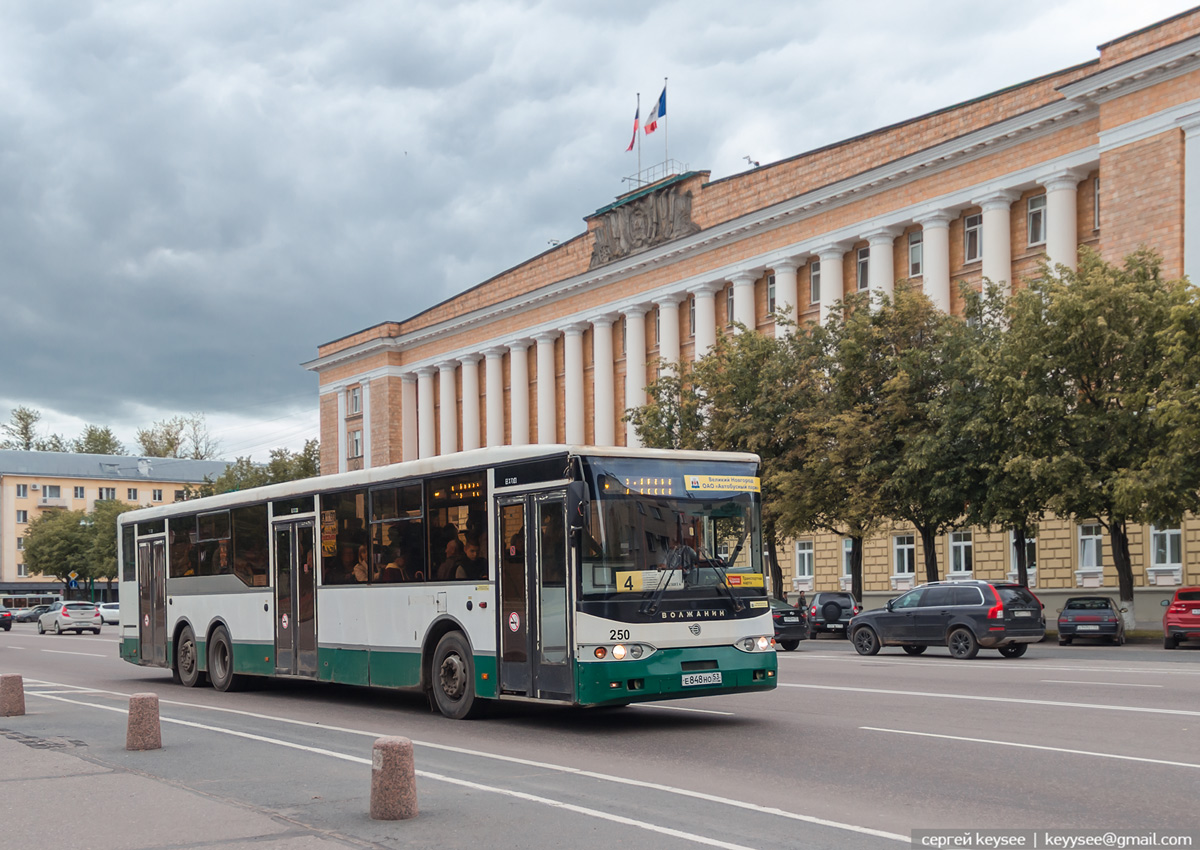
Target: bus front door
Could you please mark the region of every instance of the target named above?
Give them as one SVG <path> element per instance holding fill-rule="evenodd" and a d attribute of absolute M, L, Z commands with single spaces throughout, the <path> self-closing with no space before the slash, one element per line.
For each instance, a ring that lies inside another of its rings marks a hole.
<path fill-rule="evenodd" d="M 566 528 L 566 499 L 563 490 L 498 499 L 497 550 L 500 554 L 497 588 L 499 606 L 500 693 L 566 701 L 573 699 L 570 635 L 572 599 Z"/>
<path fill-rule="evenodd" d="M 167 667 L 166 580 L 166 537 L 139 540 L 137 555 L 139 598 L 139 638 L 142 663 Z"/>
<path fill-rule="evenodd" d="M 315 579 L 314 522 L 310 520 L 276 523 L 274 527 L 275 603 L 275 655 L 276 673 L 282 675 L 317 676 L 317 652 L 315 622 Z"/>

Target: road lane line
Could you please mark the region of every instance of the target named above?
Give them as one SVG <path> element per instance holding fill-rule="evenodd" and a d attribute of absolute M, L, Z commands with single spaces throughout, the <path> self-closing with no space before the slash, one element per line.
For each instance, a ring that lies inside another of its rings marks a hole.
<path fill-rule="evenodd" d="M 568 766 L 412 739 L 414 745 L 449 752 L 497 761 L 565 773 L 617 784 L 649 789 L 762 814 L 768 814 L 791 820 L 910 844 L 912 836 L 812 816 L 687 789 L 586 770 Z M 342 727 L 231 708 L 160 699 L 160 705 L 173 705 L 195 709 L 215 711 L 302 727 L 375 738 L 395 734 Z M 96 705 L 92 703 L 79 702 L 75 704 L 127 713 L 127 709 Z M 98 694 L 109 694 L 127 698 L 131 695 L 121 692 L 92 690 Z M 65 702 L 77 702 L 59 697 L 47 696 Z M 58 684 L 41 680 L 33 680 L 50 685 Z"/>
<path fill-rule="evenodd" d="M 913 731 L 862 726 L 862 730 L 950 740 L 964 742 L 980 743 L 1061 753 L 1082 755 L 1101 758 L 1105 758 L 1195 769 L 1200 769 L 1200 764 L 1114 754 L 1074 749 L 997 740 Z"/>
<path fill-rule="evenodd" d="M 1127 673 L 1200 676 L 1200 669 L 1168 669 L 1164 667 L 1149 667 L 1145 666 L 1121 668 L 1055 665 L 1026 660 L 1016 661 L 996 656 L 994 661 L 969 661 L 953 659 L 947 655 L 942 661 L 922 660 L 902 655 L 869 658 L 850 654 L 791 654 L 790 658 L 821 660 L 849 660 L 864 666 L 921 666 L 948 669 L 966 669 L 994 671 L 1000 669 L 1015 671 L 1049 671 Z M 1176 662 L 1176 667 L 1182 666 Z"/>
<path fill-rule="evenodd" d="M 784 683 L 780 682 L 778 686 L 783 687 L 879 694 L 884 695 L 924 697 L 944 699 L 992 702 L 1042 706 L 1075 708 L 1200 717 L 1200 711 L 1176 709 L 1156 708 L 1028 699 L 962 694 L 954 694 L 886 689 L 858 688 L 851 687 Z"/>
<path fill-rule="evenodd" d="M 1147 688 L 1160 688 L 1164 687 L 1163 685 L 1151 684 L 1127 683 L 1105 682 L 1070 680 L 1040 680 L 1044 683 L 1056 683 L 1109 686 Z"/>
<path fill-rule="evenodd" d="M 105 658 L 111 657 L 109 655 L 103 654 L 90 653 L 67 651 L 42 649 L 43 652 L 54 654 L 61 654 L 92 657 Z"/>
<path fill-rule="evenodd" d="M 693 713 L 697 713 L 726 716 L 735 716 L 734 713 L 722 711 L 655 704 L 653 703 L 637 703 L 630 707 L 643 708 L 649 708 Z"/>

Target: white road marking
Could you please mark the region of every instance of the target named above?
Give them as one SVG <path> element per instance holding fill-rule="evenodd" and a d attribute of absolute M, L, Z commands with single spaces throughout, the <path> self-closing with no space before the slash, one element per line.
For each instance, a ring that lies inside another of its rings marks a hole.
<path fill-rule="evenodd" d="M 1043 706 L 1077 708 L 1187 716 L 1200 716 L 1200 711 L 1084 703 L 963 694 L 954 694 L 886 689 L 861 688 L 807 684 L 793 684 L 780 682 L 778 687 L 784 687 L 904 696 L 925 697 L 944 699 L 993 702 Z"/>
<path fill-rule="evenodd" d="M 903 730 L 864 726 L 859 728 L 863 730 L 968 742 L 1080 755 L 1161 765 L 1200 769 L 1200 764 L 1114 754 L 1006 741 Z"/>
<path fill-rule="evenodd" d="M 40 651 L 55 654 L 63 654 L 81 656 L 105 658 L 111 657 L 106 654 L 89 653 L 57 650 L 50 650 L 44 649 Z"/>
<path fill-rule="evenodd" d="M 853 654 L 805 654 L 789 656 L 793 658 L 821 660 L 849 660 L 864 666 L 922 666 L 949 669 L 987 670 L 994 673 L 998 669 L 1015 672 L 1042 671 L 1095 672 L 1099 670 L 1109 673 L 1154 674 L 1200 676 L 1200 669 L 1189 669 L 1192 665 L 1174 664 L 1169 669 L 1165 665 L 1154 667 L 1146 665 L 1142 666 L 1122 668 L 1056 665 L 1023 659 L 1019 661 L 1002 659 L 998 654 L 993 662 L 956 660 L 947 656 L 942 660 L 922 659 L 901 655 L 886 657 L 864 657 Z"/>
<path fill-rule="evenodd" d="M 1152 684 L 1128 683 L 1103 682 L 1072 680 L 1048 680 L 1042 679 L 1042 683 L 1059 683 L 1070 684 L 1093 685 L 1147 688 L 1162 688 L 1162 685 Z"/>
<path fill-rule="evenodd" d="M 685 712 L 727 716 L 736 716 L 731 712 L 692 708 L 677 706 L 656 704 L 652 703 L 637 703 L 630 707 L 645 708 L 649 708 Z"/>
<path fill-rule="evenodd" d="M 613 783 L 648 789 L 811 824 L 911 844 L 910 836 L 788 811 L 692 790 L 549 763 L 413 739 L 413 745 L 498 761 L 560 772 Z M 223 707 L 160 699 L 160 705 L 171 705 L 226 713 L 298 726 L 374 738 L 382 737 L 392 733 L 354 729 Z M 127 709 L 104 706 L 52 696 L 46 698 L 85 706 L 127 713 Z M 95 690 L 94 693 L 127 697 L 131 695 L 120 692 Z M 336 757 L 354 761 L 359 758 L 329 751 Z M 160 716 L 162 721 L 204 727 L 187 721 L 170 721 Z M 280 741 L 281 745 L 304 749 L 303 745 Z M 232 730 L 221 730 L 236 735 L 250 735 Z M 41 682 L 50 686 L 58 683 Z"/>

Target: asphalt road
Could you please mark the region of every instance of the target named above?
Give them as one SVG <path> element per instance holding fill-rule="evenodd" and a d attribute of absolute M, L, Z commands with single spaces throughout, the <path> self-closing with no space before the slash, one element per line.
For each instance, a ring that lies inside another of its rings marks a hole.
<path fill-rule="evenodd" d="M 780 655 L 780 689 L 770 693 L 689 700 L 598 711 L 508 705 L 481 721 L 453 722 L 431 713 L 423 698 L 344 687 L 282 681 L 233 695 L 176 686 L 165 672 L 134 667 L 118 659 L 115 627 L 98 636 L 38 636 L 30 624 L 0 634 L 0 671 L 24 676 L 28 715 L 0 720 L 0 732 L 12 740 L 68 742 L 59 751 L 88 766 L 144 778 L 190 793 L 198 803 L 220 802 L 267 815 L 294 835 L 337 846 L 544 848 L 866 848 L 898 846 L 915 830 L 945 828 L 1200 830 L 1200 649 L 1165 650 L 1149 644 L 1120 647 L 1035 645 L 1019 660 L 983 650 L 975 661 L 955 661 L 941 648 L 913 658 L 893 649 L 862 659 L 844 641 L 822 639 Z M 421 815 L 414 821 L 386 823 L 368 819 L 371 744 L 380 735 L 403 735 L 414 740 Z M 128 694 L 155 691 L 161 699 L 164 748 L 153 753 L 124 751 Z M 221 823 L 180 817 L 189 847 L 221 839 Z M 0 817 L 9 824 L 21 813 L 5 812 L 0 782 Z"/>

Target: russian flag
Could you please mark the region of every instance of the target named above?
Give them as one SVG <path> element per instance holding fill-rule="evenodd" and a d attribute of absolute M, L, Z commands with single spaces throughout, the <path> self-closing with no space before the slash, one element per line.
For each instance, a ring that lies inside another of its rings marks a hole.
<path fill-rule="evenodd" d="M 640 108 L 640 104 L 635 111 L 635 116 L 633 124 L 633 130 L 631 140 L 627 148 L 627 152 L 632 150 L 636 141 L 639 126 Z"/>
<path fill-rule="evenodd" d="M 650 134 L 656 130 L 658 120 L 666 116 L 666 87 L 664 87 L 659 99 L 647 119 L 644 126 L 644 130 L 646 134 Z"/>

